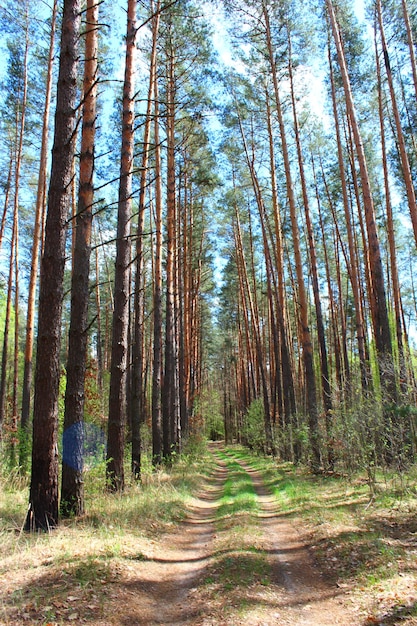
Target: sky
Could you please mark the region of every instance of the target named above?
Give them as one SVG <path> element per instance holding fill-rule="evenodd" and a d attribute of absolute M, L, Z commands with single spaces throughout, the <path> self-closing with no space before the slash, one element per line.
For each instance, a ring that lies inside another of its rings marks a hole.
<path fill-rule="evenodd" d="M 364 4 L 364 0 L 355 0 L 354 5 L 354 9 L 357 17 L 359 21 L 363 21 L 365 16 Z"/>

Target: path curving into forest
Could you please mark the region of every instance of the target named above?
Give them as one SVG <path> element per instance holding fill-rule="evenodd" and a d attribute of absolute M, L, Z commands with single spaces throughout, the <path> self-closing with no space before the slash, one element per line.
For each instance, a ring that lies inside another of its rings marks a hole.
<path fill-rule="evenodd" d="M 228 473 L 227 464 L 214 452 L 215 468 L 206 481 L 204 488 L 193 501 L 186 520 L 173 532 L 152 543 L 146 553 L 142 553 L 131 569 L 128 576 L 122 575 L 117 591 L 105 609 L 106 619 L 95 621 L 96 625 L 151 626 L 162 624 L 168 626 L 184 624 L 198 626 L 259 625 L 325 626 L 329 625 L 351 626 L 359 623 L 357 614 L 352 613 L 340 590 L 323 579 L 313 563 L 307 547 L 302 541 L 293 520 L 289 520 L 278 510 L 276 501 L 264 484 L 260 473 L 248 466 L 240 464 L 251 478 L 258 501 L 257 523 L 259 530 L 262 553 L 269 562 L 272 575 L 267 587 L 251 585 L 246 591 L 247 597 L 233 603 L 233 598 L 239 595 L 231 588 L 226 595 L 207 591 L 208 572 L 216 571 L 219 557 L 219 530 L 216 526 L 216 515 Z"/>

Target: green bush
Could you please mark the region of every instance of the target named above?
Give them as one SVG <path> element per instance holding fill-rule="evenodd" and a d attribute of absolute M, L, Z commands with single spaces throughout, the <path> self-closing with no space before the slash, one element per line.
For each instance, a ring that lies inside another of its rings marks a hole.
<path fill-rule="evenodd" d="M 243 419 L 242 438 L 245 443 L 249 448 L 262 453 L 266 448 L 266 442 L 264 422 L 264 407 L 262 399 L 255 399 L 250 405 Z"/>

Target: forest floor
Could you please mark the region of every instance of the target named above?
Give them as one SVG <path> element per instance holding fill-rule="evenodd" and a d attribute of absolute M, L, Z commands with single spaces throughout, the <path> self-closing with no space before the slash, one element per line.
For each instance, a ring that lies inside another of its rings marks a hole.
<path fill-rule="evenodd" d="M 186 517 L 167 532 L 145 536 L 134 541 L 116 539 L 110 528 L 104 541 L 102 530 L 90 542 L 90 554 L 78 553 L 58 534 L 48 551 L 42 539 L 26 553 L 21 550 L 18 564 L 16 553 L 1 561 L 0 602 L 0 625 L 40 624 L 47 626 L 66 624 L 87 624 L 91 626 L 142 626 L 187 624 L 198 626 L 232 625 L 323 626 L 417 625 L 417 551 L 415 510 L 405 526 L 384 517 L 384 524 L 391 525 L 390 541 L 407 544 L 401 564 L 390 562 L 395 552 L 384 551 L 385 570 L 396 569 L 387 586 L 382 581 L 372 587 L 359 585 L 359 578 L 351 575 L 366 546 L 363 542 L 344 543 L 343 538 L 354 536 L 358 529 L 347 526 L 345 520 L 329 538 L 328 528 L 314 526 L 283 509 L 261 471 L 239 459 L 230 462 L 223 449 L 212 447 L 212 461 L 203 485 L 189 504 Z M 236 486 L 243 476 L 249 481 L 239 490 L 225 496 L 226 485 Z M 376 565 L 370 553 L 361 558 L 370 569 Z"/>

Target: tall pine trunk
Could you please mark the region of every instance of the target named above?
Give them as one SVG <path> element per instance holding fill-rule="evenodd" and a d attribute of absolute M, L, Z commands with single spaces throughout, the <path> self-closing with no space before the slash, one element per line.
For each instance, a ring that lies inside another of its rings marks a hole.
<path fill-rule="evenodd" d="M 152 21 L 152 46 L 146 116 L 145 120 L 141 169 L 139 199 L 139 207 L 136 246 L 136 269 L 134 299 L 134 324 L 132 354 L 132 387 L 131 410 L 132 450 L 132 473 L 136 478 L 140 478 L 141 466 L 141 426 L 146 420 L 146 414 L 144 379 L 145 361 L 144 356 L 145 350 L 144 341 L 144 295 L 145 289 L 143 277 L 144 259 L 143 233 L 144 225 L 150 142 L 150 136 L 152 120 L 152 108 L 155 86 L 157 39 L 160 15 L 158 1 L 156 14 Z M 153 2 L 150 9 L 153 10 Z"/>
<path fill-rule="evenodd" d="M 254 284 L 253 291 L 254 296 L 252 298 L 243 251 L 239 217 L 236 209 L 236 228 L 238 255 L 240 254 L 240 264 L 243 274 L 244 286 L 246 289 L 257 357 L 257 364 L 260 372 L 264 409 L 264 426 L 266 446 L 266 453 L 275 455 L 276 451 L 272 426 L 271 415 L 270 386 L 268 386 L 266 373 L 265 356 L 262 347 L 262 343 L 259 316 L 259 309 L 256 300 L 256 285 Z M 262 194 L 257 175 L 253 164 L 253 160 L 249 152 L 241 120 L 239 117 L 239 123 L 246 160 L 250 173 L 253 187 L 258 207 L 261 222 L 264 253 L 267 270 L 268 289 L 270 297 L 272 296 L 271 286 L 272 280 L 271 271 L 271 263 L 267 238 L 265 222 L 266 217 Z M 255 284 L 255 273 L 252 262 L 252 277 Z M 252 260 L 253 258 L 253 238 L 251 233 Z"/>
<path fill-rule="evenodd" d="M 276 171 L 276 165 L 270 101 L 267 86 L 265 91 L 269 149 L 269 165 L 271 180 L 272 201 L 275 245 L 273 247 L 277 278 L 277 287 L 276 308 L 278 320 L 279 336 L 279 357 L 276 362 L 280 364 L 276 374 L 280 371 L 281 377 L 283 412 L 282 425 L 288 433 L 292 433 L 296 427 L 296 406 L 294 382 L 289 346 L 286 311 L 287 307 L 285 292 L 283 239 L 281 221 L 281 216 L 278 198 Z M 291 434 L 291 443 L 284 440 L 283 448 L 284 458 L 288 459 L 292 456 L 295 461 L 301 461 L 301 451 L 299 442 L 293 439 Z"/>
<path fill-rule="evenodd" d="M 388 83 L 390 96 L 396 131 L 396 137 L 401 167 L 407 198 L 415 240 L 417 246 L 417 207 L 415 190 L 410 165 L 406 148 L 405 139 L 401 124 L 400 113 L 397 101 L 389 56 L 382 15 L 381 0 L 377 0 L 376 5 L 376 9 L 384 61 Z"/>
<path fill-rule="evenodd" d="M 349 255 L 349 259 L 347 263 L 352 288 L 355 310 L 355 315 L 356 333 L 361 376 L 361 385 L 364 392 L 368 392 L 370 385 L 370 378 L 369 367 L 366 356 L 366 348 L 365 327 L 360 292 L 360 281 L 356 250 L 351 215 L 350 204 L 347 185 L 341 137 L 339 118 L 337 107 L 333 66 L 330 53 L 330 41 L 329 44 L 328 55 L 329 61 L 333 112 L 335 124 L 339 171 L 343 202 L 348 241 Z M 350 378 L 346 381 L 350 386 Z M 328 193 L 330 202 L 330 194 Z"/>
<path fill-rule="evenodd" d="M 22 76 L 22 92 L 17 94 L 16 97 L 19 101 L 16 108 L 15 129 L 15 140 L 14 185 L 14 198 L 13 217 L 12 234 L 9 263 L 9 271 L 7 295 L 5 327 L 4 331 L 0 385 L 0 439 L 2 435 L 2 426 L 5 418 L 6 402 L 8 347 L 8 340 L 12 302 L 13 272 L 14 262 L 18 257 L 18 224 L 21 170 L 23 151 L 23 143 L 25 128 L 28 80 L 29 26 L 27 22 L 28 16 L 26 11 L 25 43 Z M 18 296 L 17 277 L 16 271 L 16 296 Z M 18 310 L 16 309 L 15 313 L 16 319 L 18 316 Z M 17 368 L 14 374 L 17 376 Z"/>
<path fill-rule="evenodd" d="M 154 130 L 155 152 L 155 246 L 153 307 L 153 364 L 152 387 L 152 459 L 154 466 L 162 463 L 163 446 L 162 409 L 161 405 L 162 389 L 162 334 L 162 203 L 161 152 L 159 128 L 159 114 L 157 78 L 155 73 L 155 87 L 154 91 L 155 97 L 155 107 L 154 111 L 155 117 Z"/>
<path fill-rule="evenodd" d="M 380 127 L 382 160 L 384 179 L 385 202 L 387 218 L 387 232 L 389 251 L 390 273 L 394 306 L 395 325 L 398 353 L 400 384 L 400 389 L 403 394 L 407 393 L 407 389 L 406 378 L 407 380 L 403 338 L 402 309 L 396 247 L 395 242 L 395 233 L 389 176 L 387 146 L 385 130 L 385 122 L 381 76 L 381 70 L 376 39 L 376 30 L 375 32 L 375 50 L 377 74 L 378 92 L 378 107 Z"/>
<path fill-rule="evenodd" d="M 45 104 L 43 114 L 41 148 L 39 162 L 39 168 L 34 227 L 31 257 L 31 264 L 28 294 L 24 367 L 22 393 L 21 427 L 25 437 L 28 432 L 29 428 L 33 362 L 33 353 L 35 322 L 36 288 L 38 281 L 39 254 L 42 222 L 42 217 L 44 213 L 46 189 L 49 119 L 52 87 L 52 76 L 54 53 L 54 45 L 58 0 L 54 0 L 52 15 L 48 59 L 48 65 L 45 95 Z M 20 464 L 24 467 L 26 463 L 26 444 L 22 442 L 20 457 Z"/>
<path fill-rule="evenodd" d="M 64 266 L 68 211 L 75 143 L 76 99 L 77 93 L 76 84 L 78 61 L 78 48 L 81 6 L 79 0 L 65 0 L 62 24 L 54 140 L 45 232 L 44 252 L 41 265 L 38 322 L 37 357 L 35 379 L 32 462 L 29 508 L 25 524 L 25 530 L 48 529 L 58 525 L 58 448 L 57 441 L 59 385 L 61 372 L 60 356 Z"/>
<path fill-rule="evenodd" d="M 177 213 L 176 190 L 175 161 L 175 66 L 174 52 L 171 48 L 168 52 L 167 67 L 167 116 L 166 120 L 167 134 L 167 200 L 166 287 L 166 319 L 165 342 L 165 367 L 163 381 L 163 399 L 162 403 L 163 417 L 163 430 L 164 438 L 163 447 L 164 457 L 169 458 L 174 450 L 180 447 L 179 392 L 178 361 L 177 323 L 176 289 L 177 285 Z"/>
<path fill-rule="evenodd" d="M 92 217 L 92 208 L 94 196 L 93 178 L 94 172 L 94 157 L 97 81 L 97 49 L 98 5 L 96 0 L 88 0 L 86 14 L 85 56 L 84 71 L 81 144 L 78 201 L 75 228 L 74 252 L 71 282 L 71 303 L 67 371 L 67 380 L 65 397 L 61 499 L 60 509 L 62 516 L 82 515 L 84 511 L 83 462 L 85 381 L 88 340 L 88 320 L 90 264 Z"/>
<path fill-rule="evenodd" d="M 274 89 L 275 101 L 280 131 L 282 153 L 284 165 L 286 184 L 286 189 L 290 212 L 290 216 L 294 253 L 297 282 L 298 310 L 301 332 L 302 355 L 305 378 L 305 396 L 311 452 L 311 466 L 314 471 L 318 471 L 321 463 L 321 457 L 319 437 L 318 414 L 313 356 L 313 348 L 308 318 L 308 303 L 303 271 L 299 229 L 297 219 L 297 213 L 285 127 L 279 89 L 275 53 L 272 46 L 272 39 L 268 9 L 263 1 L 263 13 L 266 31 L 266 41 L 268 52 L 268 60 L 271 70 Z"/>
<path fill-rule="evenodd" d="M 128 0 L 125 68 L 123 98 L 122 140 L 118 205 L 118 212 L 113 312 L 108 430 L 107 445 L 107 464 L 106 471 L 108 490 L 121 492 L 124 488 L 124 456 L 126 412 L 126 388 L 128 357 L 128 339 L 131 247 L 130 240 L 134 143 L 134 99 L 135 95 L 134 82 L 136 35 L 136 10 L 137 0 Z"/>
<path fill-rule="evenodd" d="M 364 148 L 357 119 L 340 33 L 333 5 L 331 0 L 326 0 L 342 78 L 348 115 L 353 135 L 360 172 L 360 177 L 365 217 L 368 246 L 370 276 L 372 280 L 371 296 L 371 308 L 375 342 L 377 352 L 381 383 L 385 393 L 385 400 L 394 401 L 397 397 L 392 356 L 392 348 L 384 281 L 381 253 L 377 229 L 375 212 Z"/>
<path fill-rule="evenodd" d="M 301 184 L 308 244 L 309 257 L 316 317 L 316 323 L 320 357 L 321 385 L 324 410 L 327 440 L 327 461 L 329 468 L 333 471 L 335 461 L 333 445 L 333 422 L 332 418 L 333 408 L 332 402 L 326 339 L 319 285 L 319 278 L 316 248 L 313 228 L 310 211 L 310 205 L 307 188 L 303 155 L 302 151 L 294 87 L 291 40 L 290 33 L 288 29 L 288 43 L 290 88 L 293 113 L 296 146 Z"/>

